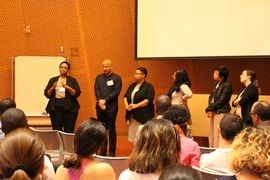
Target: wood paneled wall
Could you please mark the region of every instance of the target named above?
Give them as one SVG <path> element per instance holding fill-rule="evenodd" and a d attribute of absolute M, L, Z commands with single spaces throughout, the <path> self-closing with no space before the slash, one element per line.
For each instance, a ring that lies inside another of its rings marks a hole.
<path fill-rule="evenodd" d="M 0 46 L 1 50 L 0 59 L 0 71 L 1 79 L 0 98 L 11 97 L 11 76 L 12 72 L 11 63 L 12 57 L 19 55 L 52 56 L 64 56 L 68 58 L 71 64 L 71 70 L 70 75 L 75 77 L 79 81 L 82 91 L 79 101 L 81 105 L 77 126 L 83 121 L 95 115 L 95 100 L 93 88 L 94 80 L 97 75 L 102 72 L 101 63 L 104 59 L 112 59 L 114 71 L 120 75 L 123 79 L 123 88 L 119 100 L 120 106 L 117 121 L 117 130 L 119 135 L 126 135 L 127 131 L 124 118 L 125 110 L 123 102 L 123 95 L 128 87 L 133 81 L 133 74 L 136 68 L 140 66 L 144 66 L 148 69 L 149 73 L 147 80 L 154 85 L 156 92 L 156 97 L 161 94 L 164 94 L 172 83 L 172 78 L 173 72 L 177 69 L 185 69 L 188 73 L 191 79 L 193 92 L 197 94 L 209 94 L 212 88 L 213 82 L 212 74 L 216 66 L 225 65 L 230 69 L 229 79 L 233 85 L 235 95 L 241 90 L 242 85 L 239 81 L 239 76 L 244 68 L 249 68 L 256 71 L 260 87 L 263 95 L 270 95 L 269 80 L 269 76 L 268 72 L 270 65 L 269 59 L 193 59 L 183 60 L 179 59 L 169 60 L 148 60 L 138 61 L 134 59 L 135 15 L 135 4 L 134 0 L 119 0 L 115 1 L 107 0 L 60 0 L 56 1 L 24 0 L 19 0 L 15 1 L 5 1 L 1 2 L 0 11 L 0 21 L 1 25 L 0 30 L 1 37 Z M 26 33 L 26 26 L 30 27 L 30 33 Z M 205 134 L 196 130 L 195 135 Z M 64 53 L 60 52 L 60 47 L 64 47 Z M 205 112 L 199 112 L 203 117 Z M 199 103 L 206 104 L 205 102 L 197 102 Z M 45 87 L 47 82 L 43 82 Z"/>

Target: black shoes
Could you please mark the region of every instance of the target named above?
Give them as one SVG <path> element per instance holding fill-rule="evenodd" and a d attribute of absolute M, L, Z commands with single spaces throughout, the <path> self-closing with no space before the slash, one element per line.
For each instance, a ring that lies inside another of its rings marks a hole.
<path fill-rule="evenodd" d="M 106 151 L 102 150 L 103 151 L 100 151 L 98 155 L 102 156 L 106 156 Z M 111 157 L 115 157 L 115 152 L 110 152 L 109 156 Z"/>
<path fill-rule="evenodd" d="M 102 156 L 106 156 L 106 151 L 100 151 L 98 155 Z"/>
<path fill-rule="evenodd" d="M 110 157 L 115 157 L 115 153 L 114 152 L 110 152 Z"/>

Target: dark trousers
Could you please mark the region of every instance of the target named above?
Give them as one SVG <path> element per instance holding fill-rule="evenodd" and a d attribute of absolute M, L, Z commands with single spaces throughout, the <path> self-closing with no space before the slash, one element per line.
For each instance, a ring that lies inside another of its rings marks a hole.
<path fill-rule="evenodd" d="M 115 125 L 117 113 L 117 111 L 113 112 L 97 112 L 97 119 L 106 124 L 109 130 L 109 152 L 111 153 L 115 153 L 116 149 L 116 140 L 117 142 L 116 135 L 116 129 Z M 101 151 L 106 152 L 107 150 L 107 146 L 108 142 L 107 139 L 106 139 L 103 146 L 101 147 Z"/>
<path fill-rule="evenodd" d="M 63 109 L 65 108 L 58 107 L 55 109 L 57 110 L 50 113 L 50 117 L 52 125 L 53 130 L 60 130 L 62 131 L 63 126 L 64 128 L 64 132 L 70 133 L 74 133 L 74 127 L 77 119 L 78 113 L 79 112 L 70 112 Z"/>

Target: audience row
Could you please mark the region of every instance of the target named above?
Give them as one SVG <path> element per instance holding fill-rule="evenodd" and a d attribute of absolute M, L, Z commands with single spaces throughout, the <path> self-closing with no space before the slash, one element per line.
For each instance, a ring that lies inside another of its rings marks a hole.
<path fill-rule="evenodd" d="M 214 152 L 200 156 L 200 152 L 198 144 L 191 139 L 186 137 L 187 131 L 187 124 L 190 118 L 189 110 L 185 106 L 181 105 L 173 106 L 169 107 L 161 113 L 162 105 L 156 107 L 160 119 L 149 120 L 145 125 L 139 127 L 134 145 L 134 148 L 127 162 L 129 168 L 122 173 L 119 178 L 121 180 L 132 179 L 168 179 L 172 172 L 178 174 L 177 168 L 180 172 L 178 179 L 188 176 L 192 179 L 201 179 L 200 175 L 190 166 L 196 166 L 214 172 L 220 172 L 230 174 L 236 174 L 229 179 L 269 179 L 270 167 L 270 133 L 268 129 L 270 122 L 270 106 L 268 102 L 264 101 L 257 101 L 252 105 L 250 114 L 255 126 L 250 126 L 245 128 L 241 117 L 236 114 L 228 114 L 221 119 L 220 123 L 216 129 L 219 137 L 219 146 Z M 0 165 L 4 178 L 16 179 L 16 177 L 23 179 L 66 179 L 116 179 L 112 166 L 107 164 L 93 161 L 93 157 L 98 151 L 106 139 L 107 129 L 101 122 L 95 119 L 86 120 L 79 126 L 75 133 L 74 144 L 75 154 L 65 159 L 64 163 L 58 169 L 55 176 L 51 162 L 46 163 L 45 148 L 43 143 L 37 135 L 33 134 L 28 128 L 26 117 L 22 110 L 16 108 L 15 102 L 11 99 L 5 99 L 11 107 L 2 112 L 2 100 L 0 104 L 2 129 L 5 134 L 4 138 L 0 145 Z M 168 104 L 165 97 L 161 98 L 160 103 Z M 223 177 L 222 179 L 228 179 L 228 177 Z"/>

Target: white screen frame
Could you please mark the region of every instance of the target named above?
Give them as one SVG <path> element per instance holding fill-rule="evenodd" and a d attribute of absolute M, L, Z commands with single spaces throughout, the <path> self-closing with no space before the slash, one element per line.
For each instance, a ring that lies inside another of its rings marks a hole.
<path fill-rule="evenodd" d="M 270 57 L 270 1 L 260 0 L 253 1 L 247 0 L 228 0 L 224 1 L 220 0 L 205 0 L 201 1 L 189 0 L 136 0 L 136 18 L 135 59 L 168 58 L 196 58 L 237 57 Z"/>

